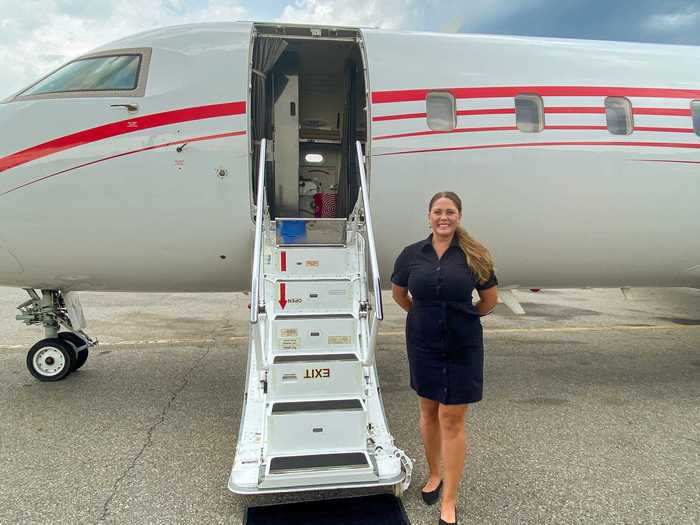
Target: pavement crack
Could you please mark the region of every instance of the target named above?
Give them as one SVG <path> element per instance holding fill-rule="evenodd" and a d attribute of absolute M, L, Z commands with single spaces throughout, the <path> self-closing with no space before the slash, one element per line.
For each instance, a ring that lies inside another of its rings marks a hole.
<path fill-rule="evenodd" d="M 170 398 L 163 408 L 159 416 L 151 426 L 147 429 L 145 439 L 140 449 L 123 472 L 118 476 L 113 485 L 109 495 L 104 504 L 98 523 L 103 522 L 109 517 L 111 505 L 123 481 L 125 481 L 133 471 L 147 449 L 152 445 L 154 432 L 163 424 L 172 405 L 177 398 L 189 384 L 191 376 L 194 371 L 208 355 L 212 349 L 210 345 L 206 350 L 192 365 L 183 376 L 181 383 L 175 390 L 171 392 Z"/>

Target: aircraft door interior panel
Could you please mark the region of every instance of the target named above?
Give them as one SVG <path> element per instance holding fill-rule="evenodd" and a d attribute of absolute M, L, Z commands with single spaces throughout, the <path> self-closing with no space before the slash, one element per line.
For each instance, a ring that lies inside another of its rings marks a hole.
<path fill-rule="evenodd" d="M 344 86 L 344 55 L 325 57 L 316 53 L 328 51 L 312 47 L 307 51 L 306 64 L 301 82 L 301 138 L 306 139 L 318 139 L 339 142 L 341 137 L 345 99 Z"/>
<path fill-rule="evenodd" d="M 299 213 L 299 178 L 298 174 L 299 166 L 299 77 L 298 73 L 288 70 L 277 70 L 275 74 L 274 133 L 274 170 L 275 176 L 274 195 L 276 214 L 282 217 L 297 217 Z"/>

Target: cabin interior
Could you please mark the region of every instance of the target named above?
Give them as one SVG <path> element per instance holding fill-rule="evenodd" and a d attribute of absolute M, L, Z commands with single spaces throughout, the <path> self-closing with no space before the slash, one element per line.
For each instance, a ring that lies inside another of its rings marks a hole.
<path fill-rule="evenodd" d="M 257 24 L 254 31 L 251 92 L 251 121 L 253 142 L 252 187 L 256 188 L 259 145 L 262 138 L 267 138 L 266 171 L 267 196 L 272 218 L 344 218 L 351 213 L 357 199 L 359 186 L 357 158 L 355 142 L 359 140 L 364 146 L 367 135 L 367 99 L 365 85 L 365 68 L 359 32 L 350 29 L 267 25 Z"/>

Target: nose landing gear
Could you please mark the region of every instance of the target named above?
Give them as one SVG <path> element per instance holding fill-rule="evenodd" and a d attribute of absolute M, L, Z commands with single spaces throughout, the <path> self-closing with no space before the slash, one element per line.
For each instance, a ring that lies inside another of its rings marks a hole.
<path fill-rule="evenodd" d="M 42 290 L 41 298 L 34 289 L 25 289 L 31 298 L 17 307 L 20 311 L 16 318 L 28 325 L 40 324 L 44 327 L 46 338 L 36 343 L 28 352 L 26 362 L 29 371 L 38 381 L 50 382 L 59 381 L 85 364 L 89 354 L 89 348 L 98 344 L 82 331 L 84 325 L 84 317 L 77 297 L 72 297 L 68 308 L 61 292 L 56 290 Z M 67 331 L 58 331 L 62 325 Z"/>

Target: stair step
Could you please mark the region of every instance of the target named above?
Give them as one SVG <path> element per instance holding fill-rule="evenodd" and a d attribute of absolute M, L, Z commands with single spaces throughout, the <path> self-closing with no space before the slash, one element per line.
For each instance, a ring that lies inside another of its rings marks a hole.
<path fill-rule="evenodd" d="M 352 449 L 356 450 L 366 448 L 367 434 L 367 413 L 360 399 L 342 399 L 336 400 L 281 402 L 275 402 L 268 417 L 267 432 L 267 455 L 284 455 L 297 453 L 332 452 Z"/>
<path fill-rule="evenodd" d="M 358 339 L 357 330 L 357 321 L 353 315 L 349 314 L 340 316 L 336 315 L 300 314 L 296 315 L 278 315 L 273 324 L 271 338 L 271 347 L 273 354 L 294 354 L 298 352 L 312 352 L 329 354 L 335 352 L 347 353 L 356 349 Z"/>
<path fill-rule="evenodd" d="M 267 471 L 258 486 L 265 489 L 328 485 L 341 486 L 347 484 L 375 482 L 379 479 L 375 468 L 369 457 L 365 452 L 355 451 L 342 451 L 344 452 L 270 457 Z"/>
<path fill-rule="evenodd" d="M 356 354 L 296 354 L 294 355 L 287 355 L 275 356 L 273 362 L 274 364 L 295 363 L 305 363 L 323 361 L 357 361 L 359 360 Z"/>
<path fill-rule="evenodd" d="M 319 454 L 315 455 L 291 456 L 273 457 L 270 461 L 269 473 L 272 474 L 294 471 L 306 470 L 322 468 L 366 468 L 370 466 L 366 454 L 359 452 L 351 452 L 349 453 Z"/>
<path fill-rule="evenodd" d="M 294 247 L 284 248 L 270 247 L 266 250 L 264 273 L 268 275 L 274 275 L 281 278 L 318 278 L 329 277 L 333 278 L 340 277 L 353 273 L 357 273 L 357 256 L 347 248 L 318 248 Z"/>
<path fill-rule="evenodd" d="M 266 298 L 266 304 L 271 306 L 272 315 L 309 314 L 324 312 L 338 314 L 345 314 L 352 313 L 356 283 L 346 279 L 329 280 L 301 281 L 280 281 L 265 288 L 269 291 Z"/>
<path fill-rule="evenodd" d="M 313 313 L 291 314 L 288 313 L 275 315 L 275 321 L 286 320 L 313 319 L 328 319 L 332 318 L 339 319 L 353 319 L 356 317 L 350 313 L 319 312 Z"/>
<path fill-rule="evenodd" d="M 332 399 L 334 400 L 310 401 L 301 401 L 275 402 L 272 407 L 271 413 L 301 413 L 331 411 L 361 411 L 365 408 L 359 399 Z"/>
<path fill-rule="evenodd" d="M 279 218 L 274 222 L 276 246 L 346 246 L 347 228 L 347 219 L 314 219 L 292 218 Z"/>
<path fill-rule="evenodd" d="M 349 275 L 345 273 L 341 275 L 327 276 L 293 276 L 270 274 L 265 274 L 265 278 L 271 283 L 271 287 L 283 282 L 288 283 L 299 283 L 305 285 L 321 282 L 343 282 L 341 281 L 352 282 L 357 276 L 357 274 L 353 274 Z"/>
<path fill-rule="evenodd" d="M 365 384 L 362 364 L 356 354 L 320 354 L 316 355 L 303 355 L 275 356 L 268 377 L 268 397 L 273 400 L 286 400 L 304 398 L 342 397 L 349 396 L 361 396 L 364 392 Z"/>

